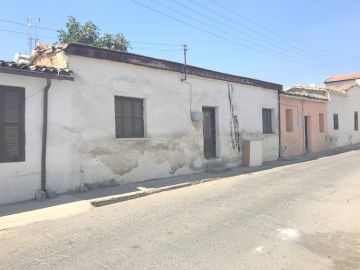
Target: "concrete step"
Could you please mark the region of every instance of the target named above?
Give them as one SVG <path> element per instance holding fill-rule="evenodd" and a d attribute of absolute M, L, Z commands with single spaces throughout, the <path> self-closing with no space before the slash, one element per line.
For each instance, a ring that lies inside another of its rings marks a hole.
<path fill-rule="evenodd" d="M 227 170 L 230 168 L 227 168 L 224 162 L 220 160 L 209 160 L 204 164 L 204 168 L 206 172 L 222 172 Z"/>

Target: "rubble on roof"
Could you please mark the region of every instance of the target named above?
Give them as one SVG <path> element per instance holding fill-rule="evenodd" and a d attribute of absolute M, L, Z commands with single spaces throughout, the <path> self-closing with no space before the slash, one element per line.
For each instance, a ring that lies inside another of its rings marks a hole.
<path fill-rule="evenodd" d="M 62 44 L 52 45 L 41 44 L 41 45 L 36 46 L 35 51 L 30 60 L 30 64 L 33 65 L 45 66 L 47 67 L 61 69 L 69 69 L 68 59 L 64 51 L 64 50 L 67 46 L 66 44 Z"/>

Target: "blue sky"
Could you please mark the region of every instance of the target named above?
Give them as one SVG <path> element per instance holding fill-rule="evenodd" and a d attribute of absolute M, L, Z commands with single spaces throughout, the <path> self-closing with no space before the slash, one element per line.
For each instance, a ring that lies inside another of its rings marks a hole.
<path fill-rule="evenodd" d="M 185 44 L 189 45 L 188 58 L 189 64 L 233 74 L 266 80 L 288 86 L 300 83 L 308 84 L 312 83 L 319 84 L 330 75 L 360 71 L 360 37 L 359 33 L 360 17 L 357 12 L 360 8 L 360 1 L 354 0 L 292 0 L 264 0 L 242 1 L 218 0 L 163 0 L 73 1 L 63 0 L 52 5 L 47 1 L 29 1 L 14 0 L 2 2 L 0 17 L 0 35 L 1 41 L 0 59 L 11 60 L 16 52 L 24 52 L 27 48 L 26 35 L 6 31 L 26 32 L 26 26 L 7 23 L 2 20 L 25 23 L 28 16 L 41 18 L 40 26 L 53 29 L 64 28 L 68 15 L 74 15 L 82 24 L 90 20 L 100 27 L 101 31 L 110 33 L 121 32 L 131 41 L 172 44 L 178 45 Z M 180 46 L 167 46 L 133 43 L 131 52 L 182 62 L 183 56 Z M 57 32 L 41 29 L 38 34 L 47 37 L 41 37 L 41 42 L 56 42 Z"/>

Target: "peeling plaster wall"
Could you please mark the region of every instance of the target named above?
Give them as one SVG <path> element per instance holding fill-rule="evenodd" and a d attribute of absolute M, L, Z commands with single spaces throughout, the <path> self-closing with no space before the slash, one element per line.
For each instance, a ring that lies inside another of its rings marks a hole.
<path fill-rule="evenodd" d="M 282 141 L 281 149 L 283 157 L 288 157 L 301 155 L 305 154 L 304 131 L 304 116 L 310 116 L 309 141 L 309 152 L 317 152 L 327 149 L 326 140 L 328 134 L 327 117 L 327 102 L 322 102 L 297 98 L 290 98 L 282 95 L 280 100 L 281 114 L 281 143 Z M 287 131 L 286 126 L 286 109 L 293 109 L 293 131 Z M 319 119 L 319 114 L 324 113 L 324 132 L 320 132 Z"/>
<path fill-rule="evenodd" d="M 71 187 L 94 186 L 108 184 L 129 182 L 194 173 L 203 171 L 206 161 L 203 156 L 202 122 L 192 122 L 190 115 L 190 102 L 192 111 L 202 111 L 203 106 L 216 107 L 218 122 L 217 154 L 219 162 L 223 162 L 227 166 L 241 165 L 242 154 L 232 147 L 230 128 L 230 114 L 227 82 L 193 76 L 188 76 L 187 83 L 180 82 L 183 74 L 146 67 L 69 55 L 70 68 L 74 71 L 75 81 L 71 83 L 70 99 L 73 106 L 66 111 L 74 111 L 71 120 L 71 139 L 77 154 L 69 152 L 73 157 L 72 161 L 74 168 L 71 173 L 74 176 L 79 172 L 79 177 L 72 178 Z M 264 160 L 278 159 L 277 91 L 247 85 L 233 84 L 235 93 L 234 100 L 239 116 L 240 127 L 245 139 L 264 139 Z M 144 99 L 145 129 L 146 138 L 132 139 L 123 139 L 115 138 L 114 96 L 126 96 Z M 272 108 L 274 112 L 276 134 L 263 136 L 262 131 L 262 107 Z M 64 190 L 58 184 L 54 184 L 54 190 Z M 66 182 L 64 188 L 70 184 Z M 53 182 L 57 181 L 54 175 Z"/>
<path fill-rule="evenodd" d="M 43 90 L 46 84 L 46 79 L 35 78 L 5 74 L 0 74 L 0 85 L 5 85 L 23 87 L 25 88 L 25 138 L 26 142 L 25 147 L 25 162 L 16 162 L 0 163 L 0 204 L 10 203 L 16 201 L 32 199 L 35 195 L 35 191 L 40 188 L 40 171 L 41 149 L 42 115 L 42 110 Z"/>
<path fill-rule="evenodd" d="M 340 95 L 332 93 L 330 95 L 330 101 L 328 104 L 328 114 L 329 136 L 327 136 L 326 140 L 329 148 L 333 148 L 340 147 L 348 145 L 360 143 L 360 130 L 355 132 L 354 127 L 354 112 L 357 111 L 360 118 L 360 86 L 358 85 L 349 90 L 347 96 Z M 333 119 L 333 114 L 336 113 L 339 115 L 339 130 L 334 130 Z"/>
<path fill-rule="evenodd" d="M 231 117 L 228 94 L 228 82 L 192 76 L 188 76 L 187 83 L 181 82 L 182 74 L 173 72 L 128 64 L 68 55 L 70 67 L 74 72 L 75 81 L 61 81 L 53 80 L 49 93 L 47 157 L 47 188 L 49 195 L 53 195 L 92 187 L 202 172 L 207 166 L 208 161 L 204 160 L 202 121 L 196 122 L 191 121 L 190 109 L 201 112 L 203 106 L 216 106 L 217 130 L 217 157 L 215 161 L 228 167 L 242 165 L 242 149 L 233 148 L 231 132 Z M 6 74 L 0 74 L 0 84 L 26 87 L 26 97 L 25 109 L 26 151 L 26 162 L 0 163 L 0 204 L 22 201 L 34 198 L 34 194 L 40 187 L 43 90 L 46 83 L 45 79 Z M 240 138 L 245 139 L 264 139 L 263 160 L 273 160 L 278 158 L 278 116 L 277 91 L 251 86 L 233 83 L 233 106 L 239 122 Z M 145 130 L 146 138 L 132 139 L 115 139 L 115 125 L 114 96 L 126 96 L 144 99 Z M 262 108 L 272 108 L 274 113 L 275 134 L 262 135 Z"/>

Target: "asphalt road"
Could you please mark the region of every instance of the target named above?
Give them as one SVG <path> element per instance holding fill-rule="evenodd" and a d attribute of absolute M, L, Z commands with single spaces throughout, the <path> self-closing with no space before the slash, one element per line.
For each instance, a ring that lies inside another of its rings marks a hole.
<path fill-rule="evenodd" d="M 81 214 L 57 220 L 32 224 L 0 232 L 0 269 L 187 269 L 342 269 L 360 269 L 360 151 L 352 151 L 347 153 L 249 174 L 227 178 L 186 188 L 157 194 L 134 200 L 93 209 Z"/>

